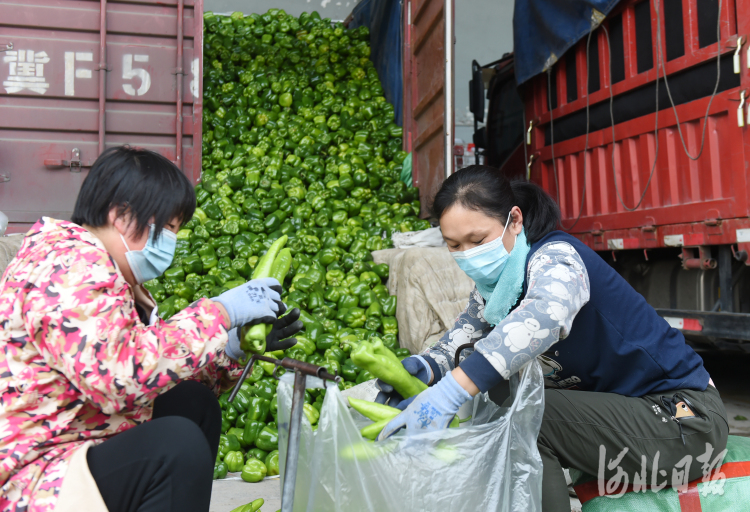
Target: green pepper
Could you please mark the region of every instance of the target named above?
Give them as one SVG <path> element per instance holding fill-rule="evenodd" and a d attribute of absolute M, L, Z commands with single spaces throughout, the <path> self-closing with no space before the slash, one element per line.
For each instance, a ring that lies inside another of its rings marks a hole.
<path fill-rule="evenodd" d="M 344 272 L 340 270 L 331 270 L 325 273 L 325 277 L 328 285 L 333 286 L 340 286 L 344 281 L 346 276 Z"/>
<path fill-rule="evenodd" d="M 251 403 L 252 398 L 249 393 L 244 390 L 245 389 L 240 389 L 235 396 L 234 401 L 230 403 L 237 409 L 238 413 L 243 413 L 247 412 L 249 407 Z"/>
<path fill-rule="evenodd" d="M 315 352 L 316 348 L 316 344 L 311 341 L 305 337 L 300 335 L 296 335 L 297 343 L 294 348 L 299 348 L 303 350 L 307 356 L 311 355 Z"/>
<path fill-rule="evenodd" d="M 242 451 L 230 451 L 225 455 L 224 459 L 224 463 L 226 463 L 229 472 L 237 472 L 242 471 L 244 464 L 244 457 Z"/>
<path fill-rule="evenodd" d="M 381 284 L 377 284 L 372 290 L 379 300 L 382 301 L 390 296 L 387 288 L 383 285 Z"/>
<path fill-rule="evenodd" d="M 246 454 L 246 461 L 255 458 L 262 461 L 264 460 L 269 452 L 256 447 L 248 450 Z"/>
<path fill-rule="evenodd" d="M 374 300 L 367 309 L 365 314 L 368 319 L 375 317 L 379 317 L 378 318 L 383 316 L 383 309 L 379 301 Z M 374 330 L 376 329 L 371 329 Z"/>
<path fill-rule="evenodd" d="M 232 510 L 231 512 L 255 512 L 259 511 L 261 507 L 265 502 L 263 498 L 258 498 L 250 503 L 243 505 Z"/>
<path fill-rule="evenodd" d="M 339 310 L 348 309 L 356 307 L 359 305 L 359 299 L 356 295 L 342 294 L 342 295 L 338 302 L 338 306 Z"/>
<path fill-rule="evenodd" d="M 372 271 L 378 276 L 383 279 L 387 279 L 389 276 L 389 267 L 387 263 L 383 263 L 372 266 Z"/>
<path fill-rule="evenodd" d="M 325 351 L 337 344 L 336 338 L 333 334 L 325 333 L 320 333 L 315 341 L 317 349 L 321 351 Z"/>
<path fill-rule="evenodd" d="M 257 396 L 250 398 L 247 410 L 247 421 L 258 421 L 265 422 L 267 418 L 270 408 L 270 401 L 269 399 Z"/>
<path fill-rule="evenodd" d="M 358 368 L 350 361 L 352 360 L 347 360 L 341 367 L 341 376 L 346 380 L 351 381 L 355 381 L 357 377 Z"/>
<path fill-rule="evenodd" d="M 338 260 L 337 254 L 334 250 L 330 248 L 326 248 L 321 251 L 318 256 L 317 261 L 322 265 L 326 267 L 333 262 Z M 335 244 L 335 237 L 333 237 L 334 242 Z"/>
<path fill-rule="evenodd" d="M 362 341 L 351 353 L 351 358 L 354 364 L 368 371 L 385 382 L 393 386 L 395 390 L 405 398 L 411 397 L 426 389 L 427 385 L 407 372 L 396 355 L 384 346 L 380 338 Z"/>
<path fill-rule="evenodd" d="M 409 350 L 405 348 L 399 348 L 395 350 L 394 349 L 394 354 L 400 359 L 402 359 L 411 356 L 411 354 Z"/>
<path fill-rule="evenodd" d="M 367 289 L 360 293 L 359 298 L 359 303 L 363 308 L 367 308 L 374 303 L 378 303 L 378 306 L 380 306 L 379 300 L 375 294 L 371 290 Z"/>
<path fill-rule="evenodd" d="M 242 429 L 243 429 L 246 423 L 247 416 L 246 412 L 238 415 L 236 422 L 234 426 L 234 427 Z"/>
<path fill-rule="evenodd" d="M 320 413 L 314 408 L 313 408 L 311 404 L 305 403 L 303 406 L 303 411 L 306 417 L 311 425 L 315 425 L 320 417 Z"/>
<path fill-rule="evenodd" d="M 307 306 L 309 310 L 314 310 L 324 305 L 324 300 L 322 295 L 316 291 L 312 291 L 308 297 Z"/>
<path fill-rule="evenodd" d="M 360 384 L 362 383 L 373 379 L 376 378 L 373 374 L 366 370 L 362 370 L 358 375 L 356 380 L 355 381 L 356 384 Z"/>
<path fill-rule="evenodd" d="M 226 414 L 226 418 L 233 424 L 236 422 L 238 415 L 239 414 L 237 410 L 232 404 L 228 404 L 225 410 Z"/>
<path fill-rule="evenodd" d="M 219 450 L 219 454 L 223 459 L 226 454 L 233 451 L 237 451 L 241 449 L 240 443 L 239 442 L 235 435 L 231 434 L 225 435 L 222 434 L 220 437 Z"/>
<path fill-rule="evenodd" d="M 182 268 L 178 267 L 176 268 L 169 268 L 164 272 L 164 276 L 165 280 L 176 282 L 180 282 L 184 281 L 185 276 L 185 272 Z"/>
<path fill-rule="evenodd" d="M 243 481 L 251 483 L 258 482 L 264 479 L 268 471 L 264 463 L 260 460 L 254 458 L 247 461 L 241 471 L 241 477 Z"/>
<path fill-rule="evenodd" d="M 243 438 L 248 445 L 254 444 L 258 436 L 265 425 L 262 421 L 248 420 L 245 424 L 243 431 Z"/>
<path fill-rule="evenodd" d="M 377 331 L 381 330 L 382 324 L 381 317 L 377 316 L 368 317 L 364 325 L 365 329 L 372 331 Z"/>
<path fill-rule="evenodd" d="M 397 321 L 395 317 L 382 317 L 383 331 L 384 334 L 394 334 L 394 335 L 398 334 L 398 325 Z"/>
<path fill-rule="evenodd" d="M 393 351 L 398 350 L 399 346 L 397 335 L 392 333 L 387 334 L 383 334 L 381 338 L 384 345 L 386 347 Z"/>
<path fill-rule="evenodd" d="M 238 257 L 231 261 L 231 268 L 244 278 L 247 279 L 251 276 L 252 272 L 247 260 L 244 258 Z"/>
<path fill-rule="evenodd" d="M 381 301 L 382 305 L 382 309 L 383 315 L 388 316 L 393 316 L 396 314 L 397 304 L 397 296 L 389 296 Z"/>
<path fill-rule="evenodd" d="M 272 450 L 266 457 L 264 462 L 268 470 L 267 476 L 271 476 L 277 475 L 280 473 L 279 462 L 279 450 Z"/>
<path fill-rule="evenodd" d="M 268 378 L 263 378 L 258 381 L 255 384 L 256 391 L 255 392 L 257 396 L 264 398 L 270 401 L 273 397 L 276 392 L 276 381 L 271 378 L 269 383 Z"/>
<path fill-rule="evenodd" d="M 249 445 L 245 442 L 244 437 L 243 429 L 241 428 L 233 427 L 229 429 L 227 433 L 235 436 L 238 440 L 242 448 L 247 448 Z"/>
<path fill-rule="evenodd" d="M 335 360 L 341 363 L 346 359 L 346 355 L 341 348 L 335 344 L 325 350 L 324 357 L 327 360 Z"/>
<path fill-rule="evenodd" d="M 251 371 L 246 378 L 246 382 L 254 383 L 258 381 L 263 377 L 264 373 L 262 368 L 258 365 L 254 365 Z"/>
<path fill-rule="evenodd" d="M 337 288 L 329 285 L 326 289 L 324 296 L 325 300 L 330 302 L 337 303 L 340 299 L 343 293 Z"/>
<path fill-rule="evenodd" d="M 360 282 L 366 283 L 370 287 L 381 284 L 381 279 L 377 274 L 371 271 L 365 271 L 360 274 L 359 277 Z"/>
<path fill-rule="evenodd" d="M 278 448 L 278 432 L 276 428 L 266 425 L 261 431 L 258 436 L 255 442 L 256 446 L 264 450 L 270 451 L 274 450 Z"/>
<path fill-rule="evenodd" d="M 342 320 L 347 326 L 352 327 L 359 327 L 363 326 L 366 320 L 365 311 L 364 309 L 357 307 L 353 307 L 348 309 Z"/>
<path fill-rule="evenodd" d="M 228 472 L 228 468 L 225 462 L 221 461 L 217 461 L 214 466 L 213 477 L 214 480 L 226 478 Z"/>

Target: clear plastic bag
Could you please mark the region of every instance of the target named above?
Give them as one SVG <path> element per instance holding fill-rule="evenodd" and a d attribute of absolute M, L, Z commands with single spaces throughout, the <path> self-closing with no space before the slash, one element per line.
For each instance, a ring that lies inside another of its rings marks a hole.
<path fill-rule="evenodd" d="M 542 369 L 534 359 L 519 376 L 512 377 L 511 390 L 514 401 L 510 408 L 498 407 L 483 394 L 475 397 L 473 418 L 459 428 L 408 436 L 403 431 L 387 441 L 375 443 L 365 442 L 358 429 L 371 422 L 347 406 L 336 386 L 329 387 L 322 409 L 317 432 L 313 433 L 311 426 L 304 416 L 301 430 L 299 463 L 295 487 L 294 512 L 413 511 L 433 510 L 468 511 L 541 511 L 542 462 L 537 449 L 537 438 L 543 416 L 544 394 Z M 281 477 L 283 482 L 292 394 L 292 377 L 287 373 L 278 388 Z M 321 380 L 308 378 L 308 387 L 322 387 Z"/>

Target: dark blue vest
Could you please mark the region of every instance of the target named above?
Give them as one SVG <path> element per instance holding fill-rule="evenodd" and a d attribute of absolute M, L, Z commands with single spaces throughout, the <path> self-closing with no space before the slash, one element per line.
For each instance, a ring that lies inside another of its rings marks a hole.
<path fill-rule="evenodd" d="M 556 241 L 567 242 L 574 247 L 584 262 L 590 282 L 590 300 L 575 317 L 569 336 L 555 344 L 541 357 L 548 382 L 553 381 L 559 388 L 615 393 L 627 396 L 642 396 L 650 393 L 681 389 L 705 390 L 710 379 L 701 358 L 686 342 L 681 332 L 671 327 L 617 272 L 592 250 L 573 236 L 555 230 L 533 245 L 527 258 L 526 269 L 533 254 L 545 244 Z M 528 272 L 524 281 L 522 297 L 526 295 Z"/>

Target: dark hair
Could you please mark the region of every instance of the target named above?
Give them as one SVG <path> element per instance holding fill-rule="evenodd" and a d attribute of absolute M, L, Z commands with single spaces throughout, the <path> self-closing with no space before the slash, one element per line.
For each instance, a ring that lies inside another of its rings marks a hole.
<path fill-rule="evenodd" d="M 523 213 L 523 222 L 528 243 L 533 244 L 550 232 L 556 230 L 560 220 L 560 212 L 556 203 L 545 191 L 535 184 L 524 181 L 510 181 L 497 169 L 482 165 L 471 165 L 453 174 L 443 182 L 433 201 L 432 210 L 434 216 L 439 220 L 445 211 L 457 203 L 468 209 L 481 212 L 500 221 L 505 224 L 509 211 L 517 205 Z"/>
<path fill-rule="evenodd" d="M 146 231 L 152 218 L 155 225 L 154 239 L 158 236 L 165 225 L 174 218 L 178 218 L 181 224 L 190 219 L 195 211 L 196 199 L 193 186 L 184 174 L 170 160 L 152 151 L 126 146 L 108 148 L 95 161 L 80 189 L 71 220 L 76 224 L 100 227 L 107 224 L 109 212 L 113 207 L 117 209 L 117 216 L 129 213 L 139 235 Z"/>

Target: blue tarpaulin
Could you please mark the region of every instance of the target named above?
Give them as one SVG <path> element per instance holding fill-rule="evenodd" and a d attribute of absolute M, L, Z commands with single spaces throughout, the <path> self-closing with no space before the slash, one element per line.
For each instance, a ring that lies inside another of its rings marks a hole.
<path fill-rule="evenodd" d="M 553 63 L 591 30 L 593 9 L 606 16 L 620 0 L 516 0 L 513 19 L 515 72 L 516 80 L 519 85 L 545 70 L 548 65 Z M 594 21 L 594 26 L 598 25 L 600 21 Z"/>
<path fill-rule="evenodd" d="M 364 0 L 354 8 L 349 28 L 355 28 L 361 26 L 367 26 L 370 31 L 371 57 L 381 81 L 387 101 L 393 104 L 395 112 L 395 122 L 400 126 L 402 125 L 403 91 L 402 36 L 402 0 Z"/>

